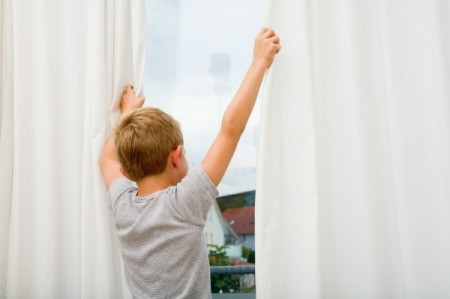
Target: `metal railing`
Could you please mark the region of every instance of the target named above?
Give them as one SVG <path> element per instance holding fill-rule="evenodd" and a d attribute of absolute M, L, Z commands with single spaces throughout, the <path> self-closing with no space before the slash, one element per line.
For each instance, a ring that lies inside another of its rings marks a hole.
<path fill-rule="evenodd" d="M 247 266 L 211 266 L 210 269 L 211 275 L 229 275 L 250 274 L 255 274 L 255 265 Z M 256 294 L 254 293 L 212 293 L 212 299 L 256 299 Z"/>
<path fill-rule="evenodd" d="M 247 266 L 211 266 L 210 269 L 211 271 L 211 275 L 225 275 L 244 274 L 255 274 L 255 266 L 253 265 L 250 266 L 246 265 Z"/>

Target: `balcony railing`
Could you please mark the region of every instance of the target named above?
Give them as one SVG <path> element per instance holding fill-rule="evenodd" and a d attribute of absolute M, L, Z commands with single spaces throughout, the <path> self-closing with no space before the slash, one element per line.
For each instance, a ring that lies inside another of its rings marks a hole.
<path fill-rule="evenodd" d="M 230 275 L 251 274 L 255 274 L 255 266 L 211 266 L 211 275 Z M 212 293 L 212 298 L 215 299 L 256 299 L 256 293 Z"/>
<path fill-rule="evenodd" d="M 212 266 L 210 267 L 211 273 L 211 275 L 223 275 L 244 274 L 255 274 L 255 266 L 253 265 L 248 265 L 244 266 Z"/>

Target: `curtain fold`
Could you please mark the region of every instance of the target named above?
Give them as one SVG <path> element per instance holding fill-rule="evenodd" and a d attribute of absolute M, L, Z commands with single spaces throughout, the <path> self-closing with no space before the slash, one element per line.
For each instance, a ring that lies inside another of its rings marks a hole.
<path fill-rule="evenodd" d="M 48 1 L 2 0 L 2 53 L 0 163 L 0 203 L 1 207 L 0 250 L 0 294 L 6 298 L 119 298 L 130 297 L 123 280 L 118 244 L 106 199 L 106 193 L 98 163 L 98 156 L 118 116 L 118 105 L 125 83 L 133 84 L 139 93 L 142 85 L 143 62 L 145 50 L 145 1 L 78 1 L 74 2 Z"/>
<path fill-rule="evenodd" d="M 374 2 L 344 1 L 333 3 L 329 1 L 278 1 L 266 0 L 266 25 L 274 28 L 281 37 L 283 49 L 273 66 L 265 83 L 259 158 L 256 208 L 257 298 L 444 298 L 450 297 L 450 116 L 449 70 L 450 36 L 447 29 L 450 12 L 448 5 L 442 2 L 378 1 Z"/>
<path fill-rule="evenodd" d="M 12 8 L 10 3 L 2 0 L 0 3 L 0 14 L 3 20 L 0 25 L 1 43 L 0 58 L 2 70 L 2 76 L 0 82 L 1 96 L 0 114 L 1 112 L 0 124 L 0 223 L 0 294 L 6 294 L 6 288 L 7 274 L 6 270 L 8 266 L 8 243 L 10 228 L 10 201 L 12 186 L 13 164 L 13 124 L 12 120 L 13 110 L 13 105 L 12 101 L 7 101 L 6 98 L 12 98 L 13 73 L 12 70 L 12 35 L 11 18 Z"/>

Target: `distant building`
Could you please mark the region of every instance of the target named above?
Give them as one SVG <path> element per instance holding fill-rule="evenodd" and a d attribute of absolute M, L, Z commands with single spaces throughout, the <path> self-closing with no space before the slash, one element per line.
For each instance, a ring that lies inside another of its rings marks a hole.
<path fill-rule="evenodd" d="M 253 191 L 248 191 L 240 193 L 223 196 L 217 198 L 217 201 L 222 212 L 222 213 L 227 209 L 231 208 L 235 208 L 247 206 L 254 206 L 255 204 L 255 190 L 251 190 Z"/>
<path fill-rule="evenodd" d="M 242 243 L 242 241 L 228 224 L 223 218 L 217 203 L 212 206 L 212 207 L 208 213 L 204 230 L 205 238 L 207 244 L 212 244 L 220 246 L 227 245 L 234 245 Z"/>
<path fill-rule="evenodd" d="M 255 210 L 254 206 L 247 206 L 245 207 L 232 208 L 226 209 L 223 213 L 223 217 L 231 227 L 234 231 L 243 241 L 243 245 L 254 250 L 255 248 Z"/>

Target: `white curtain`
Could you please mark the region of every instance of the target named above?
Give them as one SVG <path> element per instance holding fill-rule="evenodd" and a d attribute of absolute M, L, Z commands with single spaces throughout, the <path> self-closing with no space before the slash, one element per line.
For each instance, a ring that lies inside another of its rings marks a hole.
<path fill-rule="evenodd" d="M 274 28 L 281 37 L 283 48 L 273 66 L 265 83 L 258 171 L 256 212 L 257 298 L 450 298 L 450 5 L 448 1 L 412 1 L 402 0 L 356 1 L 312 1 L 266 0 L 266 24 Z"/>
<path fill-rule="evenodd" d="M 120 298 L 129 296 L 123 282 L 118 248 L 106 200 L 106 194 L 98 164 L 98 156 L 118 114 L 118 103 L 125 83 L 131 83 L 140 91 L 143 73 L 145 45 L 145 12 L 143 0 L 123 1 L 67 1 L 1 0 L 0 5 L 0 42 L 1 66 L 0 89 L 1 93 L 0 150 L 0 298 Z"/>

